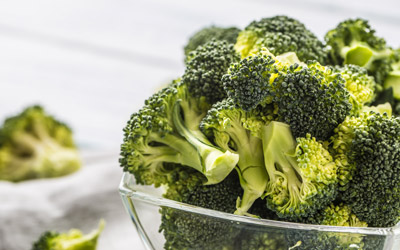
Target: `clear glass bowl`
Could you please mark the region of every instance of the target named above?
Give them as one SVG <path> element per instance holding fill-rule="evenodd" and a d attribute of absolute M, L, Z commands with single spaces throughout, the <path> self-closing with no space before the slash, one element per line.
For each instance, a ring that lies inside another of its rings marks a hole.
<path fill-rule="evenodd" d="M 369 228 L 341 227 L 313 225 L 276 221 L 234 215 L 194 206 L 162 198 L 162 189 L 149 186 L 136 185 L 133 175 L 125 173 L 122 178 L 119 189 L 124 205 L 132 220 L 143 242 L 146 249 L 152 250 L 164 249 L 165 240 L 162 232 L 158 232 L 161 221 L 161 210 L 182 218 L 190 217 L 208 225 L 212 223 L 213 227 L 221 230 L 222 237 L 216 242 L 207 241 L 202 247 L 187 246 L 187 249 L 238 249 L 248 250 L 248 244 L 244 241 L 264 242 L 265 247 L 256 250 L 292 249 L 321 250 L 341 249 L 386 250 L 400 250 L 400 222 L 396 227 L 386 228 Z M 201 237 L 208 240 L 207 234 Z M 227 247 L 222 248 L 222 244 Z M 342 248 L 337 247 L 342 244 Z"/>

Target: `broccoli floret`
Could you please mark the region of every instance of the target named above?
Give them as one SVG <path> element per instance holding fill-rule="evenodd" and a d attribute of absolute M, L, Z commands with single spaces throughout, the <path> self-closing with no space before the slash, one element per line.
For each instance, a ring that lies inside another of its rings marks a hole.
<path fill-rule="evenodd" d="M 165 167 L 165 163 L 175 163 L 194 168 L 205 176 L 208 184 L 214 184 L 223 180 L 234 168 L 238 160 L 238 156 L 228 151 L 223 151 L 211 144 L 199 129 L 200 120 L 205 116 L 202 100 L 193 97 L 188 93 L 186 85 L 177 83 L 171 85 L 150 97 L 141 110 L 133 114 L 124 130 L 125 134 L 124 142 L 121 147 L 121 154 L 120 163 L 123 168 L 134 175 L 138 183 L 157 186 L 167 183 L 171 180 L 171 172 L 180 171 L 180 168 L 173 167 L 171 168 Z"/>
<path fill-rule="evenodd" d="M 257 55 L 251 56 L 242 60 L 238 63 L 232 64 L 228 73 L 223 78 L 223 84 L 228 96 L 241 108 L 246 111 L 254 109 L 259 105 L 263 105 L 272 103 L 275 90 L 273 83 L 275 82 L 281 82 L 284 76 L 285 66 L 270 55 L 258 54 Z"/>
<path fill-rule="evenodd" d="M 228 99 L 215 104 L 208 112 L 206 116 L 202 121 L 200 126 L 203 132 L 217 145 L 223 149 L 227 150 L 239 155 L 239 160 L 237 168 L 239 175 L 241 185 L 244 191 L 242 198 L 238 200 L 237 209 L 234 214 L 246 214 L 255 200 L 261 197 L 265 190 L 268 182 L 268 177 L 264 165 L 262 146 L 261 139 L 253 135 L 251 130 L 257 130 L 259 126 L 263 126 L 269 122 L 268 119 L 273 119 L 273 114 L 260 116 L 258 112 L 247 112 L 236 106 L 232 99 Z M 262 117 L 267 120 L 262 121 L 259 117 Z"/>
<path fill-rule="evenodd" d="M 332 157 L 322 144 L 318 142 L 308 134 L 305 138 L 298 138 L 295 140 L 288 125 L 283 123 L 274 121 L 262 128 L 263 146 L 265 165 L 269 177 L 269 181 L 263 198 L 266 199 L 268 208 L 275 211 L 280 218 L 296 219 L 300 217 L 306 217 L 329 204 L 336 196 L 337 177 L 336 173 L 337 167 Z"/>
<path fill-rule="evenodd" d="M 55 177 L 66 175 L 76 171 L 80 168 L 81 164 L 80 158 L 72 137 L 72 132 L 68 126 L 46 113 L 42 107 L 38 106 L 33 106 L 26 108 L 21 114 L 6 119 L 0 131 L 0 180 L 17 181 L 21 181 L 29 179 Z"/>
<path fill-rule="evenodd" d="M 396 118 L 391 118 L 386 114 L 380 114 L 373 112 L 360 114 L 360 117 L 349 117 L 335 130 L 336 134 L 332 138 L 332 143 L 335 156 L 339 169 L 339 173 L 343 192 L 341 198 L 351 209 L 354 214 L 361 220 L 367 222 L 369 226 L 376 227 L 388 227 L 393 226 L 400 220 L 400 171 L 398 167 L 400 160 L 400 119 Z"/>
<path fill-rule="evenodd" d="M 278 112 L 279 120 L 290 125 L 290 127 L 295 137 L 304 137 L 309 133 L 318 140 L 327 140 L 333 134 L 333 130 L 349 115 L 352 108 L 349 92 L 344 86 L 344 81 L 339 74 L 333 73 L 331 68 L 322 66 L 316 62 L 309 62 L 307 67 L 300 68 L 297 64 L 290 66 L 283 81 L 279 83 L 275 81 L 277 92 L 275 100 L 278 106 Z"/>
<path fill-rule="evenodd" d="M 215 218 L 167 207 L 163 207 L 160 211 L 162 215 L 162 222 L 160 226 L 160 232 L 162 231 L 166 240 L 164 248 L 177 250 L 182 249 L 222 249 L 224 248 L 229 249 L 232 245 L 236 236 L 240 233 L 240 229 L 230 222 L 219 220 Z M 203 185 L 195 180 L 197 177 L 189 177 L 191 185 L 187 185 L 188 181 L 181 183 L 170 184 L 165 197 L 174 199 L 187 204 L 229 213 L 233 213 L 236 209 L 235 204 L 236 199 L 242 192 L 237 174 L 234 170 L 233 172 L 220 183 L 213 185 Z M 197 182 L 196 186 L 192 184 Z"/>
<path fill-rule="evenodd" d="M 369 76 L 367 70 L 359 66 L 348 64 L 341 67 L 337 66 L 334 68 L 335 72 L 341 74 L 345 81 L 345 88 L 349 91 L 350 95 L 350 102 L 352 105 L 351 115 L 358 115 L 365 105 L 371 104 L 375 96 L 375 92 L 377 85 L 373 77 Z"/>
<path fill-rule="evenodd" d="M 305 66 L 296 63 L 289 66 L 273 57 L 259 54 L 259 55 L 249 57 L 236 64 L 232 65 L 228 74 L 224 76 L 223 81 L 229 97 L 233 99 L 237 105 L 247 111 L 257 108 L 257 106 L 264 106 L 268 104 L 275 103 L 278 108 L 277 112 L 279 120 L 290 125 L 292 131 L 295 137 L 303 137 L 308 133 L 320 140 L 327 140 L 333 133 L 333 131 L 350 113 L 352 106 L 350 102 L 350 95 L 344 86 L 345 81 L 338 73 L 334 73 L 330 67 L 325 67 L 316 62 L 310 62 Z"/>
<path fill-rule="evenodd" d="M 236 249 L 247 250 L 287 250 L 288 248 L 287 243 L 285 237 L 284 230 L 273 228 L 269 228 L 267 229 L 263 228 L 257 229 L 259 228 L 249 228 L 245 227 L 243 233 L 237 238 L 240 238 L 240 244 Z"/>
<path fill-rule="evenodd" d="M 288 52 L 295 52 L 301 61 L 316 60 L 323 64 L 325 64 L 327 57 L 327 52 L 322 42 L 298 20 L 285 16 L 274 16 L 276 17 L 266 18 L 250 23 L 244 30 L 240 32 L 235 45 L 235 49 L 240 53 L 242 58 L 244 58 L 259 51 L 261 48 L 265 47 L 275 55 L 279 55 Z"/>
<path fill-rule="evenodd" d="M 393 96 L 397 102 L 400 100 L 400 49 L 396 49 L 394 56 L 392 57 L 391 70 L 385 79 L 383 86 L 384 86 L 384 89 L 392 88 L 393 90 Z"/>
<path fill-rule="evenodd" d="M 97 241 L 99 236 L 103 229 L 105 224 L 103 220 L 101 220 L 97 229 L 88 234 L 84 235 L 80 230 L 76 229 L 72 229 L 66 233 L 60 233 L 53 231 L 48 231 L 42 234 L 42 235 L 33 245 L 32 250 L 95 250 L 97 245 Z"/>
<path fill-rule="evenodd" d="M 224 74 L 226 74 L 230 64 L 239 61 L 240 57 L 234 49 L 232 44 L 222 41 L 211 40 L 211 41 L 199 47 L 189 54 L 186 60 L 186 68 L 182 80 L 188 87 L 188 89 L 192 96 L 197 97 L 204 97 L 208 103 L 212 104 L 225 98 L 226 96 L 221 79 Z"/>
<path fill-rule="evenodd" d="M 240 31 L 241 30 L 235 27 L 229 27 L 225 28 L 216 26 L 209 26 L 211 27 L 206 27 L 196 32 L 189 40 L 184 49 L 186 57 L 187 56 L 188 56 L 190 52 L 194 50 L 198 47 L 201 46 L 214 39 L 217 40 L 225 41 L 229 44 L 235 44 L 236 42 L 237 37 Z"/>
<path fill-rule="evenodd" d="M 330 47 L 330 56 L 332 63 L 336 65 L 349 64 L 358 65 L 367 69 L 371 75 L 375 77 L 375 81 L 379 84 L 382 84 L 387 75 L 391 70 L 390 62 L 394 51 L 386 45 L 386 41 L 382 38 L 376 36 L 375 31 L 369 24 L 368 21 L 359 18 L 357 19 L 348 19 L 338 24 L 338 26 L 328 32 L 325 37 L 325 41 Z"/>

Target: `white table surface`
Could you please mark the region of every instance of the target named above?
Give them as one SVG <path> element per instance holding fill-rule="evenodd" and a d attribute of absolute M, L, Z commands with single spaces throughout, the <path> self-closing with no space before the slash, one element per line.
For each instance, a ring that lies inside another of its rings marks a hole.
<path fill-rule="evenodd" d="M 368 19 L 379 35 L 385 37 L 389 44 L 395 47 L 400 47 L 400 2 L 396 0 L 368 1 L 348 1 L 343 0 L 329 1 L 314 0 L 298 1 L 282 0 L 262 1 L 214 0 L 192 1 L 166 0 L 71 0 L 67 1 L 41 0 L 1 0 L 0 5 L 0 122 L 9 115 L 20 111 L 25 107 L 32 104 L 41 104 L 51 113 L 60 119 L 68 122 L 75 131 L 76 139 L 83 150 L 96 150 L 117 152 L 122 139 L 122 129 L 131 113 L 139 109 L 144 100 L 163 84 L 183 73 L 183 46 L 190 35 L 201 27 L 212 24 L 243 27 L 252 20 L 279 14 L 284 14 L 297 18 L 303 22 L 321 38 L 327 30 L 333 27 L 340 21 L 350 17 L 362 17 Z M 142 250 L 133 226 L 127 241 L 135 242 L 130 249 Z M 114 174 L 121 174 L 115 155 Z M 80 227 L 79 220 L 74 220 L 73 215 L 67 215 L 76 223 L 75 227 Z M 8 226 L 0 223 L 0 228 Z M 115 188 L 119 184 L 116 179 Z"/>

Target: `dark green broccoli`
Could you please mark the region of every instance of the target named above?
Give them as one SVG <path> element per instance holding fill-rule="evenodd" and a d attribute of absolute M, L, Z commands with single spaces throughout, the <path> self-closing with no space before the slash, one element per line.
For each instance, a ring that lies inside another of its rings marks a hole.
<path fill-rule="evenodd" d="M 223 220 L 168 207 L 164 207 L 160 210 L 162 217 L 162 222 L 160 226 L 160 232 L 162 231 L 166 240 L 164 248 L 173 250 L 186 249 L 222 249 L 224 248 L 229 249 L 232 245 L 236 236 L 240 233 L 240 229 L 235 227 L 233 223 Z M 237 173 L 234 171 L 220 183 L 213 185 L 203 185 L 198 181 L 198 177 L 188 176 L 188 179 L 181 182 L 171 183 L 168 187 L 167 192 L 164 197 L 180 201 L 192 205 L 224 212 L 231 213 L 235 211 L 237 197 L 241 195 L 242 191 Z M 192 184 L 197 182 L 197 186 Z"/>
<path fill-rule="evenodd" d="M 72 137 L 72 133 L 69 127 L 46 113 L 42 107 L 38 106 L 33 106 L 27 108 L 19 115 L 6 119 L 0 131 L 0 180 L 17 181 L 21 181 L 29 179 L 55 177 L 66 175 L 76 171 L 80 168 L 81 164 L 80 158 Z"/>
<path fill-rule="evenodd" d="M 254 109 L 259 105 L 264 106 L 271 103 L 275 103 L 278 108 L 277 112 L 279 120 L 290 125 L 292 131 L 295 137 L 303 137 L 308 133 L 320 140 L 327 140 L 333 133 L 333 131 L 350 113 L 352 106 L 350 102 L 350 95 L 344 85 L 345 81 L 338 73 L 334 73 L 330 67 L 325 67 L 316 62 L 311 61 L 305 66 L 296 63 L 289 66 L 273 57 L 259 54 L 259 55 L 249 57 L 236 64 L 232 65 L 228 74 L 224 76 L 223 81 L 229 97 L 233 99 L 237 105 L 247 111 Z"/>
<path fill-rule="evenodd" d="M 188 87 L 188 89 L 192 96 L 200 98 L 200 97 L 204 97 L 208 103 L 212 104 L 216 102 L 220 101 L 226 97 L 226 93 L 223 86 L 221 79 L 224 74 L 226 74 L 230 64 L 239 61 L 240 57 L 234 49 L 232 44 L 222 41 L 211 40 L 211 41 L 199 47 L 189 54 L 186 60 L 186 68 L 182 80 Z"/>
<path fill-rule="evenodd" d="M 275 228 L 257 228 L 253 226 L 251 227 L 244 227 L 243 232 L 238 237 L 240 240 L 240 244 L 237 244 L 236 249 L 245 250 L 287 250 L 288 248 L 285 236 L 284 230 Z"/>
<path fill-rule="evenodd" d="M 400 156 L 400 119 L 396 118 L 391 118 L 386 114 L 380 114 L 373 112 L 360 114 L 360 117 L 349 117 L 335 130 L 336 134 L 332 138 L 332 145 L 337 163 L 339 167 L 339 173 L 343 192 L 340 197 L 351 209 L 354 214 L 361 220 L 367 222 L 369 226 L 376 227 L 388 227 L 393 226 L 400 220 L 400 172 L 399 168 Z"/>
<path fill-rule="evenodd" d="M 124 142 L 121 147 L 121 154 L 120 163 L 124 170 L 133 173 L 138 183 L 158 186 L 169 182 L 171 176 L 170 173 L 175 171 L 176 167 L 165 167 L 165 163 L 175 163 L 191 167 L 202 173 L 207 179 L 207 184 L 214 184 L 223 180 L 235 168 L 239 156 L 228 151 L 224 151 L 212 145 L 201 132 L 198 125 L 205 114 L 203 105 L 207 105 L 198 98 L 194 98 L 188 93 L 187 86 L 183 84 L 177 83 L 171 85 L 155 94 L 146 101 L 144 107 L 138 112 L 133 114 L 124 130 L 125 134 Z"/>
<path fill-rule="evenodd" d="M 349 19 L 340 23 L 333 29 L 329 31 L 325 36 L 325 41 L 330 47 L 330 57 L 332 64 L 336 65 L 351 64 L 358 65 L 367 69 L 370 74 L 375 77 L 375 81 L 382 85 L 387 75 L 391 70 L 390 62 L 394 51 L 386 45 L 386 41 L 382 38 L 376 36 L 375 31 L 366 20 L 358 18 L 359 19 Z"/>
<path fill-rule="evenodd" d="M 325 64 L 327 57 L 327 52 L 322 42 L 298 20 L 285 16 L 274 16 L 276 17 L 266 18 L 250 23 L 244 30 L 240 32 L 235 45 L 235 49 L 240 53 L 242 58 L 244 58 L 259 51 L 264 47 L 271 51 L 275 56 L 289 52 L 295 52 L 301 61 L 316 60 L 322 64 Z"/>
<path fill-rule="evenodd" d="M 34 244 L 33 242 L 32 250 L 95 250 L 97 245 L 97 241 L 99 236 L 103 229 L 105 224 L 103 220 L 101 220 L 98 228 L 90 233 L 85 235 L 79 230 L 75 229 L 71 229 L 68 233 L 60 233 L 52 231 L 48 231 L 42 234 L 42 235 Z"/>
<path fill-rule="evenodd" d="M 217 40 L 225 41 L 229 44 L 235 44 L 238 35 L 240 31 L 237 27 L 232 27 L 224 28 L 216 26 L 210 26 L 201 29 L 191 36 L 188 42 L 184 48 L 185 54 L 187 57 L 190 52 L 194 50 L 198 47 L 201 46 L 214 39 Z"/>
<path fill-rule="evenodd" d="M 359 66 L 350 64 L 347 64 L 343 66 L 337 66 L 333 69 L 336 73 L 340 73 L 345 81 L 345 86 L 350 94 L 350 102 L 352 105 L 351 115 L 358 115 L 365 105 L 372 103 L 375 97 L 375 91 L 378 85 L 375 82 L 373 77 L 369 76 L 367 70 Z"/>
<path fill-rule="evenodd" d="M 265 194 L 263 196 L 266 200 L 268 208 L 276 212 L 279 217 L 291 220 L 303 217 L 308 217 L 334 200 L 337 194 L 337 186 L 338 178 L 336 174 L 337 167 L 332 157 L 322 144 L 318 142 L 308 134 L 303 138 L 294 139 L 289 126 L 283 123 L 273 121 L 267 126 L 262 127 L 261 133 L 263 140 L 263 148 L 265 164 L 269 179 Z"/>
<path fill-rule="evenodd" d="M 255 131 L 266 124 L 273 119 L 273 110 L 268 114 L 265 113 L 261 114 L 255 111 L 247 112 L 236 106 L 231 99 L 225 99 L 224 101 L 214 104 L 208 112 L 206 116 L 202 121 L 200 126 L 203 132 L 217 145 L 221 148 L 239 155 L 239 160 L 237 168 L 239 175 L 241 185 L 244 191 L 242 198 L 238 200 L 237 209 L 234 213 L 242 215 L 247 213 L 254 201 L 262 196 L 265 191 L 268 181 L 268 177 L 264 165 L 262 143 L 261 139 L 253 135 L 251 130 Z"/>

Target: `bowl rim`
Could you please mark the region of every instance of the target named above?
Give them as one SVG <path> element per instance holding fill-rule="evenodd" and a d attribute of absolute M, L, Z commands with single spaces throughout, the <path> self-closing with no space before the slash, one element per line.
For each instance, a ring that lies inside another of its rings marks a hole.
<path fill-rule="evenodd" d="M 119 187 L 119 191 L 121 195 L 137 201 L 143 202 L 154 205 L 178 209 L 184 211 L 231 221 L 233 223 L 243 223 L 260 226 L 265 226 L 277 228 L 288 229 L 307 230 L 312 231 L 331 232 L 346 233 L 370 235 L 386 236 L 395 235 L 400 235 L 400 222 L 396 225 L 392 227 L 355 227 L 335 226 L 331 226 L 308 224 L 289 222 L 263 219 L 237 215 L 191 205 L 158 196 L 134 188 L 131 186 L 155 188 L 154 186 L 146 186 L 135 184 L 135 179 L 133 175 L 127 172 L 125 172 L 122 177 Z"/>

